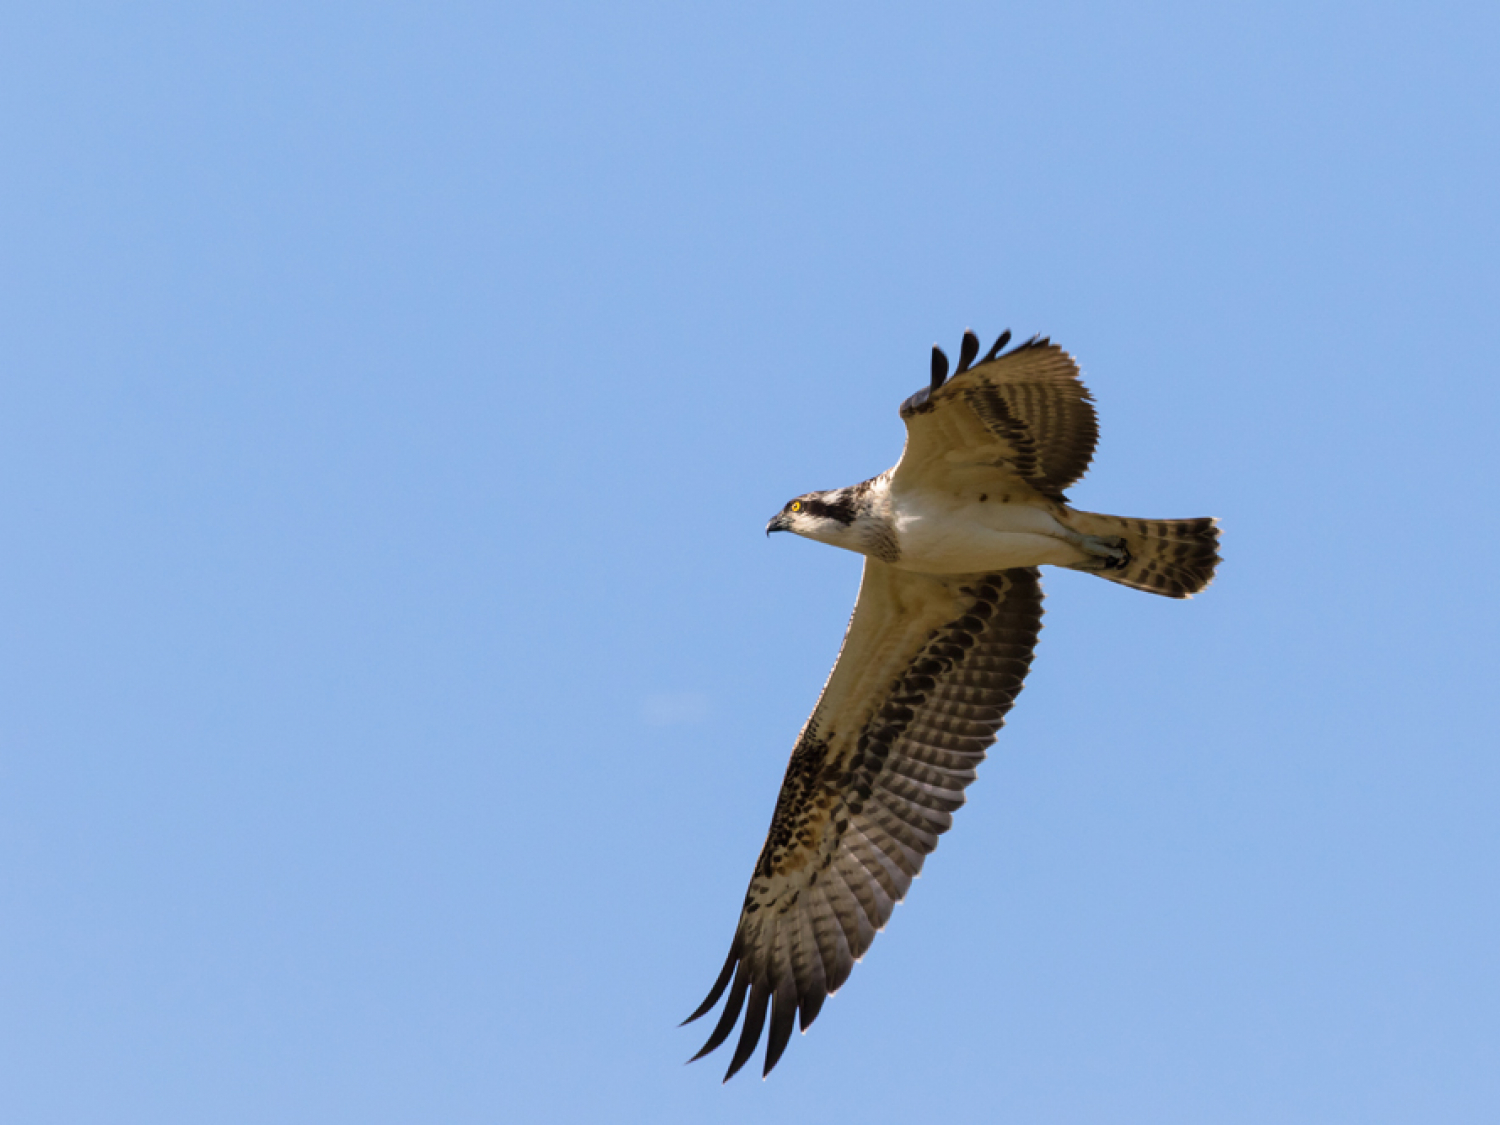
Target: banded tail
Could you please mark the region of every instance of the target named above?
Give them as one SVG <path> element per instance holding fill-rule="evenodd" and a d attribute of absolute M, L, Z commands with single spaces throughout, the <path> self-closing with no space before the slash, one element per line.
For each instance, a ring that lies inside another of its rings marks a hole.
<path fill-rule="evenodd" d="M 1104 569 L 1082 566 L 1076 568 L 1137 589 L 1174 598 L 1187 598 L 1200 591 L 1210 583 L 1220 560 L 1217 547 L 1218 529 L 1215 519 L 1153 520 L 1126 518 L 1074 511 L 1069 513 L 1066 522 L 1071 529 L 1086 535 L 1109 539 L 1123 539 L 1130 558 L 1123 565 Z"/>

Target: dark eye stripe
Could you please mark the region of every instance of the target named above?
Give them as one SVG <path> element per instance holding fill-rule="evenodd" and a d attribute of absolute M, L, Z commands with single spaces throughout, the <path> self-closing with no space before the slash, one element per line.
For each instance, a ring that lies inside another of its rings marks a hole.
<path fill-rule="evenodd" d="M 808 500 L 803 502 L 805 508 L 810 514 L 823 518 L 831 519 L 846 525 L 852 524 L 856 515 L 853 501 L 847 498 L 841 498 L 837 501 L 830 503 L 819 500 Z"/>

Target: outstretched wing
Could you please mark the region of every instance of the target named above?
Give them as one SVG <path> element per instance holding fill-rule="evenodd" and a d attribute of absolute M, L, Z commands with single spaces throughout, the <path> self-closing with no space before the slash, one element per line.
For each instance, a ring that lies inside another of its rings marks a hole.
<path fill-rule="evenodd" d="M 1091 395 L 1081 381 L 1075 360 L 1047 339 L 1035 338 L 995 358 L 1010 336 L 1005 332 L 982 363 L 969 367 L 980 346 L 972 332 L 966 332 L 958 372 L 946 383 L 947 359 L 934 347 L 932 386 L 913 395 L 900 408 L 909 433 L 905 450 L 896 470 L 895 483 L 943 483 L 969 465 L 997 471 L 1051 499 L 1062 501 L 1064 490 L 1084 474 L 1092 457 L 1099 433 Z"/>
<path fill-rule="evenodd" d="M 1042 594 L 1036 568 L 1012 569 L 985 575 L 934 577 L 903 572 L 867 557 L 857 604 L 835 668 L 794 748 L 767 838 L 753 874 L 727 961 L 709 996 L 687 1022 L 705 1015 L 729 988 L 723 1014 L 697 1059 L 725 1042 L 744 1010 L 744 1025 L 725 1081 L 753 1054 L 770 1008 L 765 1074 L 777 1063 L 798 1017 L 805 1031 L 829 994 L 837 990 L 888 919 L 951 820 L 1027 674 L 1040 626 Z"/>

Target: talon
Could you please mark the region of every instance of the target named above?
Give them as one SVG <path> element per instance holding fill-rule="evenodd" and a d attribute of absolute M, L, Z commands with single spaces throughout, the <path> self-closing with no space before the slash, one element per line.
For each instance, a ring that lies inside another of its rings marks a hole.
<path fill-rule="evenodd" d="M 1131 563 L 1131 556 L 1124 538 L 1110 537 L 1083 536 L 1080 546 L 1095 558 L 1091 561 L 1100 569 L 1106 570 L 1123 569 Z"/>

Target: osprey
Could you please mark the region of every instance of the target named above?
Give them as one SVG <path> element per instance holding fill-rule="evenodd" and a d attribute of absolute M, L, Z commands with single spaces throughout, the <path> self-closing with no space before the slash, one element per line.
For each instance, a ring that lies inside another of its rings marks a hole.
<path fill-rule="evenodd" d="M 833 671 L 796 742 L 724 967 L 704 1002 L 685 1023 L 704 1016 L 729 989 L 722 1016 L 696 1059 L 719 1047 L 746 1015 L 726 1081 L 750 1059 L 770 1015 L 764 1075 L 778 1062 L 796 1021 L 804 1032 L 874 940 L 952 819 L 1027 675 L 1042 617 L 1039 565 L 1063 566 L 1166 597 L 1187 598 L 1209 584 L 1219 560 L 1214 519 L 1147 520 L 1086 513 L 1069 507 L 1063 490 L 1084 475 L 1097 441 L 1096 415 L 1073 358 L 1046 339 L 1035 337 L 1006 354 L 1007 330 L 978 364 L 979 339 L 966 331 L 953 379 L 944 352 L 934 346 L 930 385 L 901 404 L 908 442 L 897 466 L 861 484 L 791 499 L 767 526 L 861 553 L 866 559 L 855 609 Z"/>

